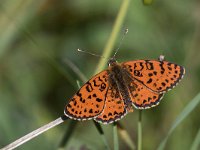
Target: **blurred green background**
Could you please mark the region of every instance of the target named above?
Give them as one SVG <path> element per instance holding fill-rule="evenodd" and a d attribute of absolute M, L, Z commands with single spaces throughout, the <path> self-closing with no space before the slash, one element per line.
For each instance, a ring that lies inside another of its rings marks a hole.
<path fill-rule="evenodd" d="M 101 54 L 112 30 L 114 22 L 122 1 L 120 0 L 64 0 L 42 0 L 38 1 L 32 0 L 1 0 L 0 3 L 0 147 L 5 145 L 35 129 L 63 115 L 64 106 L 73 95 L 78 88 L 76 81 L 81 79 L 72 71 L 67 62 L 69 60 L 77 66 L 85 75 L 89 79 L 93 74 L 99 61 L 98 58 L 87 54 L 79 53 L 75 50 L 78 48 L 92 52 L 96 54 Z M 126 36 L 117 55 L 118 62 L 137 59 L 157 59 L 160 54 L 164 54 L 167 60 L 185 66 L 186 70 L 186 75 L 180 84 L 173 90 L 167 93 L 159 106 L 152 109 L 143 111 L 143 149 L 152 150 L 156 149 L 162 140 L 166 135 L 173 122 L 186 105 L 200 90 L 200 1 L 196 0 L 156 0 L 151 6 L 144 6 L 141 0 L 135 0 L 130 3 L 124 23 L 115 45 L 115 49 L 117 48 L 124 29 L 128 28 L 129 32 Z M 189 115 L 173 133 L 168 142 L 166 149 L 179 150 L 189 150 L 200 126 L 199 112 L 200 114 L 200 105 Z M 78 122 L 74 132 L 65 148 L 71 150 L 104 149 L 105 146 L 92 121 L 87 121 L 83 122 Z M 35 149 L 40 150 L 49 149 L 56 149 L 69 125 L 69 121 L 66 122 L 43 134 L 16 149 L 30 150 Z M 137 129 L 138 111 L 133 112 L 124 117 L 120 122 L 128 132 L 135 144 L 137 141 Z M 110 146 L 113 147 L 112 125 L 102 125 Z M 120 149 L 129 149 L 119 135 Z"/>

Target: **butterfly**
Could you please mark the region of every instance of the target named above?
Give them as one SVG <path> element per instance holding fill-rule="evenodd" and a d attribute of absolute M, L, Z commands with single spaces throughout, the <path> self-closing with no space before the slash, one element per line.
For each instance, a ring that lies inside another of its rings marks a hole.
<path fill-rule="evenodd" d="M 85 120 L 93 119 L 98 122 L 105 124 L 113 123 L 119 120 L 123 117 L 128 113 L 133 111 L 133 106 L 137 109 L 147 109 L 158 105 L 160 101 L 163 97 L 165 93 L 175 87 L 177 84 L 183 77 L 185 73 L 185 68 L 179 65 L 164 60 L 164 57 L 160 56 L 159 60 L 136 60 L 119 63 L 116 61 L 115 57 L 111 58 L 108 62 L 108 69 L 101 72 L 94 76 L 81 87 L 74 96 L 70 99 L 69 103 L 65 106 L 64 113 L 69 118 L 82 121 Z"/>

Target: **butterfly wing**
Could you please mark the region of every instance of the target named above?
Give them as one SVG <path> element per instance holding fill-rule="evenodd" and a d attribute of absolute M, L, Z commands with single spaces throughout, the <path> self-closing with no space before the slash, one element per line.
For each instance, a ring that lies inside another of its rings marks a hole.
<path fill-rule="evenodd" d="M 137 80 L 151 90 L 160 93 L 164 93 L 169 90 L 176 86 L 177 82 L 178 83 L 185 73 L 185 68 L 176 64 L 165 61 L 147 60 L 137 60 L 135 61 L 129 61 L 121 64 L 124 69 L 125 67 L 127 71 L 131 74 L 132 78 Z"/>
<path fill-rule="evenodd" d="M 135 108 L 140 109 L 147 109 L 155 106 L 158 105 L 164 94 L 163 93 L 159 94 L 159 93 L 151 91 L 151 90 L 142 84 L 140 82 L 136 80 L 131 80 L 133 81 L 129 82 L 128 87 L 132 103 Z"/>
<path fill-rule="evenodd" d="M 95 117 L 95 121 L 106 124 L 115 122 L 115 121 L 119 120 L 124 116 L 126 115 L 128 111 L 127 110 L 121 95 L 117 89 L 113 87 L 110 86 L 106 95 L 106 97 L 105 106 L 103 111 L 96 119 Z"/>
<path fill-rule="evenodd" d="M 71 98 L 69 103 L 66 106 L 64 112 L 65 115 L 72 119 L 79 120 L 86 120 L 91 119 L 95 117 L 100 114 L 103 110 L 105 102 L 105 96 L 107 92 L 108 88 L 108 75 L 107 71 L 103 71 L 93 77 L 81 87 L 79 91 Z"/>

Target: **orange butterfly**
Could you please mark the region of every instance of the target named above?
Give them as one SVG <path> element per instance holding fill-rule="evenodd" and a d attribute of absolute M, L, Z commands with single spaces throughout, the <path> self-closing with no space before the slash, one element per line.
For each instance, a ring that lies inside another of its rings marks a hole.
<path fill-rule="evenodd" d="M 70 101 L 66 106 L 64 112 L 66 116 L 72 119 L 79 120 L 86 120 L 93 119 L 98 122 L 106 124 L 115 122 L 115 121 L 119 120 L 129 112 L 133 111 L 133 106 L 137 109 L 145 109 L 153 107 L 158 105 L 163 96 L 165 92 L 175 87 L 185 73 L 185 68 L 176 64 L 165 61 L 163 59 L 155 60 L 140 60 L 130 61 L 118 64 L 116 60 L 113 56 L 108 62 L 109 66 L 107 70 L 102 71 L 93 77 L 80 88 L 76 94 L 72 97 Z"/>

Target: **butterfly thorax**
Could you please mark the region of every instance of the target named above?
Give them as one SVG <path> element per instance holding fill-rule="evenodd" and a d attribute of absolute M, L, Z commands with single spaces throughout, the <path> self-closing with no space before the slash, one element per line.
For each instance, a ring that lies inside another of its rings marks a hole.
<path fill-rule="evenodd" d="M 113 57 L 109 59 L 108 62 L 108 66 L 113 66 L 117 65 L 117 62 L 115 57 Z"/>
<path fill-rule="evenodd" d="M 111 59 L 109 62 L 109 66 L 110 66 L 108 71 L 109 75 L 109 81 L 110 87 L 118 91 L 122 98 L 125 103 L 126 107 L 129 111 L 132 111 L 132 104 L 130 96 L 128 90 L 128 86 L 127 82 L 128 83 L 130 78 L 129 77 L 126 70 L 125 69 L 121 67 L 121 65 L 117 63 L 115 59 Z"/>

